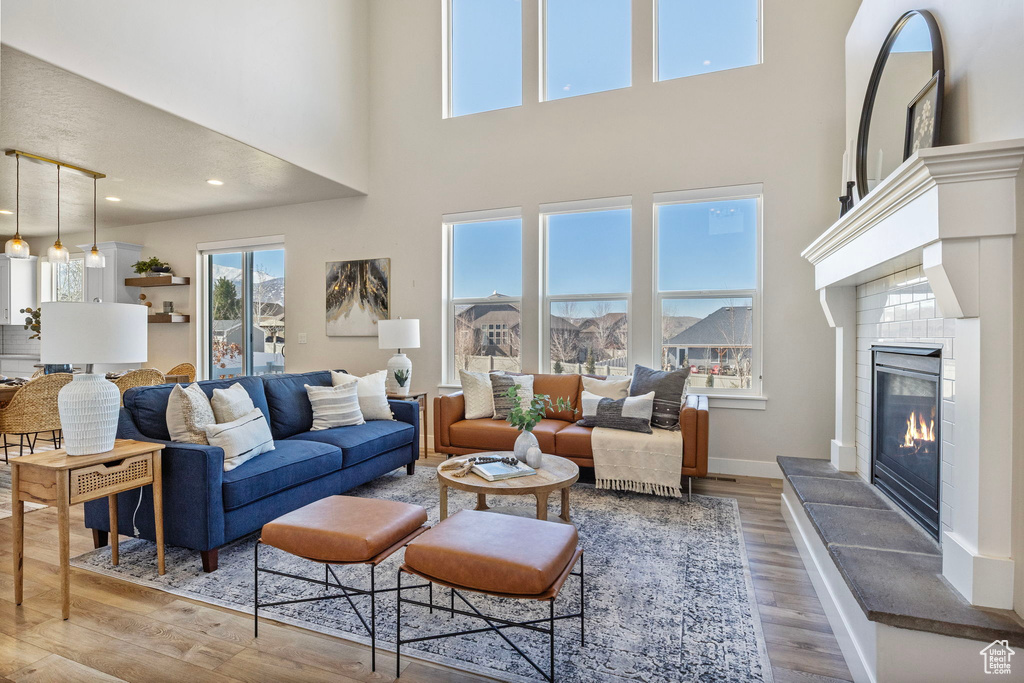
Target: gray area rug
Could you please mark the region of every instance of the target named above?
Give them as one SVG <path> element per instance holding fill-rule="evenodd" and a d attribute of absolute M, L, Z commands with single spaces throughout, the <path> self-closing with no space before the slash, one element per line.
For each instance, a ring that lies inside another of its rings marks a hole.
<path fill-rule="evenodd" d="M 578 619 L 557 622 L 556 677 L 562 681 L 772 681 L 772 676 L 744 550 L 737 501 L 697 495 L 690 501 L 595 489 L 592 485 L 578 484 L 572 488 L 572 513 L 585 551 L 587 644 L 580 648 Z M 256 534 L 220 549 L 220 570 L 204 575 L 196 552 L 168 547 L 166 575 L 157 576 L 154 544 L 135 539 L 121 541 L 120 567 L 111 567 L 108 547 L 73 558 L 72 565 L 189 598 L 252 613 L 253 555 Z M 536 680 L 541 677 L 494 633 L 485 633 L 403 646 L 403 654 L 510 681 Z M 363 643 L 370 641 L 344 600 L 295 604 L 260 611 L 262 616 Z M 438 521 L 438 491 L 434 469 L 422 466 L 412 478 L 401 469 L 353 491 L 353 495 L 399 500 L 424 505 L 433 524 Z M 403 637 L 480 627 L 483 623 L 407 606 L 403 610 Z M 466 592 L 466 596 L 485 613 L 522 620 L 547 617 L 547 604 L 494 598 Z M 323 588 L 261 573 L 262 601 L 315 596 Z M 265 546 L 261 550 L 261 566 L 320 579 L 324 568 Z M 378 647 L 393 651 L 395 605 L 393 593 L 377 596 Z M 547 636 L 518 629 L 510 637 L 543 667 L 547 667 Z M 578 606 L 578 578 L 570 577 L 556 603 L 556 613 L 574 613 Z M 339 579 L 348 585 L 369 588 L 369 568 L 360 565 L 335 568 Z M 377 586 L 393 586 L 402 552 L 397 553 L 377 568 Z M 535 504 L 532 496 L 491 498 L 490 503 L 530 510 Z M 449 489 L 451 511 L 475 506 L 475 495 Z M 378 669 L 390 675 L 395 658 L 379 650 Z M 448 601 L 447 590 L 437 587 L 434 601 Z M 364 612 L 369 617 L 369 600 L 363 596 Z M 426 602 L 427 591 L 420 588 L 418 598 Z"/>

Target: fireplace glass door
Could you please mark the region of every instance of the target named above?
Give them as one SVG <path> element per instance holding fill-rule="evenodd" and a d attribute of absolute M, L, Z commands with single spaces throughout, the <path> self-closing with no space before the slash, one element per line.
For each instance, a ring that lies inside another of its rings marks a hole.
<path fill-rule="evenodd" d="M 872 473 L 874 483 L 896 503 L 915 519 L 934 537 L 938 538 L 939 520 L 940 459 L 940 377 L 941 361 L 938 350 L 922 349 L 893 350 L 876 348 L 874 355 L 873 439 L 874 443 Z"/>

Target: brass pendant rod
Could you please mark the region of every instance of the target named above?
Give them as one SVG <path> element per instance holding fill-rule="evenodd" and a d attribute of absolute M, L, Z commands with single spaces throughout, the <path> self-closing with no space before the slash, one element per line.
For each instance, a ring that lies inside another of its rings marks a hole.
<path fill-rule="evenodd" d="M 42 156 L 14 149 L 10 149 L 5 152 L 8 157 L 13 155 L 17 157 L 21 156 L 52 164 L 61 167 L 67 168 L 90 176 L 96 179 L 105 178 L 105 174 L 94 171 Z"/>

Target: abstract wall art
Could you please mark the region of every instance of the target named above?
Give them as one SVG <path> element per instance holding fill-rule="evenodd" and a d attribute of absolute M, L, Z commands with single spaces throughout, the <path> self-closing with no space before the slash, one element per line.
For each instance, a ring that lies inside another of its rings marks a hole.
<path fill-rule="evenodd" d="M 390 318 L 390 258 L 327 262 L 326 267 L 326 332 L 328 336 L 377 336 L 377 320 Z"/>

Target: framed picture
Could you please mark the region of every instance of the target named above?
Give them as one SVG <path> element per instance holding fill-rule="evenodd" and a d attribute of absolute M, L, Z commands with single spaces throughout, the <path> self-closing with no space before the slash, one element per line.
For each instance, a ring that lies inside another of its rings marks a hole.
<path fill-rule="evenodd" d="M 943 75 L 941 70 L 936 72 L 924 87 L 908 105 L 905 137 L 904 160 L 919 150 L 937 146 L 942 103 L 942 91 Z"/>
<path fill-rule="evenodd" d="M 390 258 L 330 262 L 326 263 L 326 332 L 328 336 L 377 336 L 377 320 L 390 319 Z"/>

